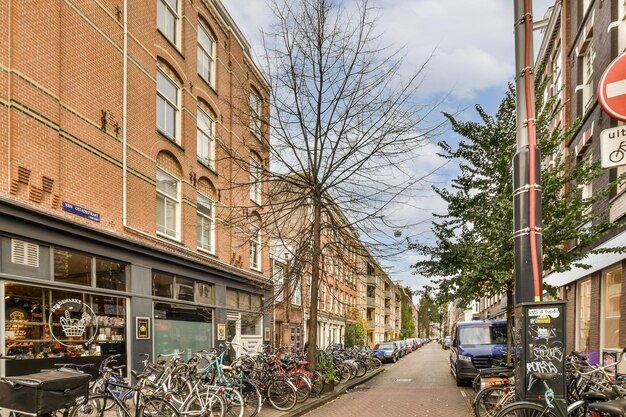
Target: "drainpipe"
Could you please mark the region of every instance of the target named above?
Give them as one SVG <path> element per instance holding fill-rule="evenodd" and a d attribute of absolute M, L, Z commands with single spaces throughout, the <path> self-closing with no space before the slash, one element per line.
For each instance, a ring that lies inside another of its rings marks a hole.
<path fill-rule="evenodd" d="M 127 219 L 127 94 L 128 72 L 128 21 L 127 17 L 128 7 L 128 0 L 124 0 L 123 7 L 123 77 L 122 128 L 122 134 L 123 154 L 122 158 L 123 166 L 123 179 L 122 183 L 123 201 L 123 226 L 128 228 Z"/>

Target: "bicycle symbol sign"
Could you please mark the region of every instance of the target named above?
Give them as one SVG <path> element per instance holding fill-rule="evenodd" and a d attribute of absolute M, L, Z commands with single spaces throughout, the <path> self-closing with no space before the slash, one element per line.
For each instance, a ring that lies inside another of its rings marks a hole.
<path fill-rule="evenodd" d="M 601 162 L 603 168 L 609 168 L 622 165 L 626 165 L 626 126 L 621 126 L 603 130 L 600 135 L 601 147 Z"/>

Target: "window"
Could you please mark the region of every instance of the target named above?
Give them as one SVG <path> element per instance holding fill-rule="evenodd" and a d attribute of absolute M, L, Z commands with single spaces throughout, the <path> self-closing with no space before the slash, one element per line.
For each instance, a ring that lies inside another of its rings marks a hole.
<path fill-rule="evenodd" d="M 260 96 L 254 91 L 251 91 L 249 96 L 250 106 L 250 128 L 253 133 L 257 136 L 261 137 L 261 130 L 262 104 Z"/>
<path fill-rule="evenodd" d="M 172 141 L 180 143 L 178 132 L 178 128 L 180 115 L 180 90 L 177 84 L 170 78 L 158 69 L 157 74 L 156 120 L 157 122 L 157 129 Z"/>
<path fill-rule="evenodd" d="M 238 293 L 236 290 L 228 289 L 227 287 L 226 296 L 226 301 L 227 307 L 232 308 L 237 308 L 238 306 Z"/>
<path fill-rule="evenodd" d="M 333 311 L 334 301 L 334 297 L 333 288 L 334 287 L 330 286 L 328 291 L 329 303 L 329 307 L 328 311 L 332 313 Z"/>
<path fill-rule="evenodd" d="M 563 85 L 562 62 L 562 49 L 559 45 L 557 52 L 555 53 L 554 64 L 553 62 L 554 68 L 554 76 L 553 80 L 554 90 L 554 94 L 557 95 L 558 99 L 561 100 L 563 96 L 563 89 L 564 85 Z"/>
<path fill-rule="evenodd" d="M 257 314 L 241 314 L 241 332 L 242 336 L 262 336 L 262 317 Z"/>
<path fill-rule="evenodd" d="M 583 91 L 582 95 L 583 105 L 583 113 L 590 107 L 593 97 L 593 65 L 595 58 L 595 54 L 593 46 L 593 40 L 591 40 L 584 53 L 583 58 Z"/>
<path fill-rule="evenodd" d="M 581 192 L 581 196 L 583 200 L 590 199 L 593 195 L 593 184 L 591 179 L 588 183 L 583 184 L 580 186 Z M 593 161 L 593 153 L 590 149 L 584 156 L 586 163 L 591 164 Z M 591 212 L 592 206 L 590 205 L 583 210 L 583 215 L 589 214 Z"/>
<path fill-rule="evenodd" d="M 214 86 L 215 74 L 215 40 L 202 25 L 198 25 L 198 30 L 197 67 L 198 74 L 211 85 Z"/>
<path fill-rule="evenodd" d="M 214 163 L 215 159 L 214 154 L 214 150 L 215 146 L 214 141 L 214 119 L 201 109 L 197 109 L 197 157 L 198 161 L 209 168 L 214 169 Z"/>
<path fill-rule="evenodd" d="M 180 181 L 167 173 L 161 169 L 157 169 L 157 233 L 171 237 L 175 239 L 179 239 L 180 197 Z"/>
<path fill-rule="evenodd" d="M 166 38 L 173 44 L 178 47 L 180 43 L 179 40 L 180 36 L 179 35 L 180 30 L 179 27 L 180 18 L 179 13 L 179 0 L 157 0 L 157 27 Z"/>
<path fill-rule="evenodd" d="M 126 267 L 124 264 L 117 262 L 96 258 L 95 265 L 96 287 L 120 291 L 126 291 L 126 279 L 125 275 Z"/>
<path fill-rule="evenodd" d="M 307 304 L 310 308 L 311 305 L 311 295 L 312 277 L 309 275 L 308 274 L 307 281 L 307 295 L 306 293 Z"/>
<path fill-rule="evenodd" d="M 214 292 L 213 285 L 199 282 L 196 282 L 196 302 L 204 304 L 214 304 Z"/>
<path fill-rule="evenodd" d="M 578 319 L 576 323 L 577 330 L 576 333 L 576 351 L 588 352 L 590 345 L 590 330 L 591 308 L 591 279 L 586 280 L 578 283 L 577 294 L 577 315 Z"/>
<path fill-rule="evenodd" d="M 620 266 L 605 273 L 602 288 L 602 300 L 601 305 L 603 309 L 602 320 L 602 348 L 620 348 L 620 307 L 621 301 L 622 271 Z"/>
<path fill-rule="evenodd" d="M 617 192 L 617 194 L 621 193 L 625 188 L 626 190 L 626 180 L 618 183 L 616 188 Z M 625 174 L 623 173 L 626 173 L 626 165 L 622 165 L 617 167 L 617 177 L 618 177 Z"/>
<path fill-rule="evenodd" d="M 294 284 L 294 288 L 292 298 L 292 304 L 299 306 L 302 305 L 302 285 L 301 280 L 300 278 L 296 278 Z"/>
<path fill-rule="evenodd" d="M 261 241 L 260 232 L 259 228 L 255 225 L 250 225 L 250 267 L 259 271 L 261 267 L 260 261 L 261 253 Z"/>
<path fill-rule="evenodd" d="M 197 195 L 197 220 L 196 224 L 197 230 L 197 247 L 208 252 L 213 253 L 214 249 L 214 202 L 210 199 L 199 193 Z"/>
<path fill-rule="evenodd" d="M 58 249 L 54 249 L 54 280 L 56 281 L 80 285 L 90 286 L 92 281 L 91 279 L 92 267 L 92 257 L 78 253 Z"/>
<path fill-rule="evenodd" d="M 283 296 L 284 278 L 283 273 L 283 268 L 275 265 L 274 270 L 274 278 L 275 300 L 278 301 L 283 301 L 284 297 Z"/>
<path fill-rule="evenodd" d="M 202 350 L 210 350 L 213 346 L 213 310 L 207 308 L 181 304 L 165 303 L 154 303 L 154 355 L 179 353 L 182 360 L 186 361 L 192 358 L 195 352 Z"/>
<path fill-rule="evenodd" d="M 326 292 L 327 294 L 326 286 L 324 283 L 321 283 L 321 310 L 326 310 Z"/>
<path fill-rule="evenodd" d="M 257 158 L 253 156 L 250 161 L 250 199 L 256 203 L 261 205 L 261 183 L 260 166 L 260 162 Z"/>

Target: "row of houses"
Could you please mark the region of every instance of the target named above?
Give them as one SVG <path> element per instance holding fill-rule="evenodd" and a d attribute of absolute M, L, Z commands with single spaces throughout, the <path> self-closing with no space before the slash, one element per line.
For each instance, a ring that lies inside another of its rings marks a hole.
<path fill-rule="evenodd" d="M 578 119 L 581 123 L 577 130 L 561 144 L 555 155 L 544 155 L 544 164 L 559 158 L 574 156 L 576 161 L 600 159 L 600 134 L 604 129 L 617 127 L 625 124 L 610 117 L 599 105 L 597 93 L 600 77 L 611 61 L 626 51 L 626 2 L 622 0 L 601 1 L 597 0 L 558 0 L 549 8 L 544 19 L 535 24 L 542 34 L 535 65 L 542 77 L 536 80 L 537 84 L 546 84 L 543 102 L 552 97 L 556 97 L 557 104 L 562 106 L 550 127 L 567 129 Z M 590 254 L 582 261 L 591 268 L 575 267 L 568 271 L 560 273 L 545 272 L 544 282 L 558 288 L 559 299 L 567 300 L 566 349 L 586 352 L 593 361 L 598 362 L 604 357 L 626 346 L 626 321 L 620 318 L 626 315 L 626 297 L 621 296 L 626 290 L 626 255 L 617 253 Z M 593 205 L 593 210 L 607 214 L 597 221 L 623 222 L 626 214 L 626 184 L 620 184 L 605 197 Z M 478 300 L 467 312 L 454 310 L 457 317 L 480 317 L 505 318 L 507 299 L 503 294 Z M 599 178 L 588 184 L 575 184 L 584 197 L 588 197 L 626 171 L 625 165 L 604 170 Z M 618 228 L 591 246 L 596 249 L 624 247 L 626 243 L 626 230 Z M 572 249 L 578 242 L 566 242 Z"/>
<path fill-rule="evenodd" d="M 42 1 L 29 2 L 0 1 L 0 352 L 17 356 L 21 361 L 0 362 L 0 375 L 17 375 L 49 367 L 62 356 L 77 362 L 99 362 L 102 355 L 122 354 L 131 368 L 141 360 L 140 354 L 180 353 L 184 358 L 228 340 L 251 350 L 264 343 L 301 345 L 305 342 L 310 302 L 310 274 L 300 269 L 298 289 L 285 296 L 277 282 L 294 275 L 294 263 L 283 241 L 272 242 L 278 230 L 269 227 L 271 189 L 263 174 L 269 166 L 269 84 L 252 59 L 250 45 L 220 0 L 184 2 L 169 0 L 104 2 Z M 402 303 L 414 310 L 409 291 L 395 284 L 353 233 L 347 240 L 354 249 L 324 253 L 324 273 L 320 290 L 319 346 L 342 341 L 353 310 L 370 321 L 370 344 L 399 336 Z"/>

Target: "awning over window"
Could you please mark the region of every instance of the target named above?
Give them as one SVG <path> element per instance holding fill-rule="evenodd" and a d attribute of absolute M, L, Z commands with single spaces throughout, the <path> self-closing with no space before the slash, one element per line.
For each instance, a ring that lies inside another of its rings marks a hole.
<path fill-rule="evenodd" d="M 544 281 L 548 284 L 556 287 L 560 287 L 585 277 L 592 273 L 608 267 L 626 258 L 626 253 L 597 253 L 588 255 L 580 262 L 592 266 L 588 269 L 575 267 L 568 271 L 556 273 L 552 273 L 544 277 Z M 601 245 L 596 249 L 617 247 L 626 246 L 626 232 L 624 232 Z"/>

